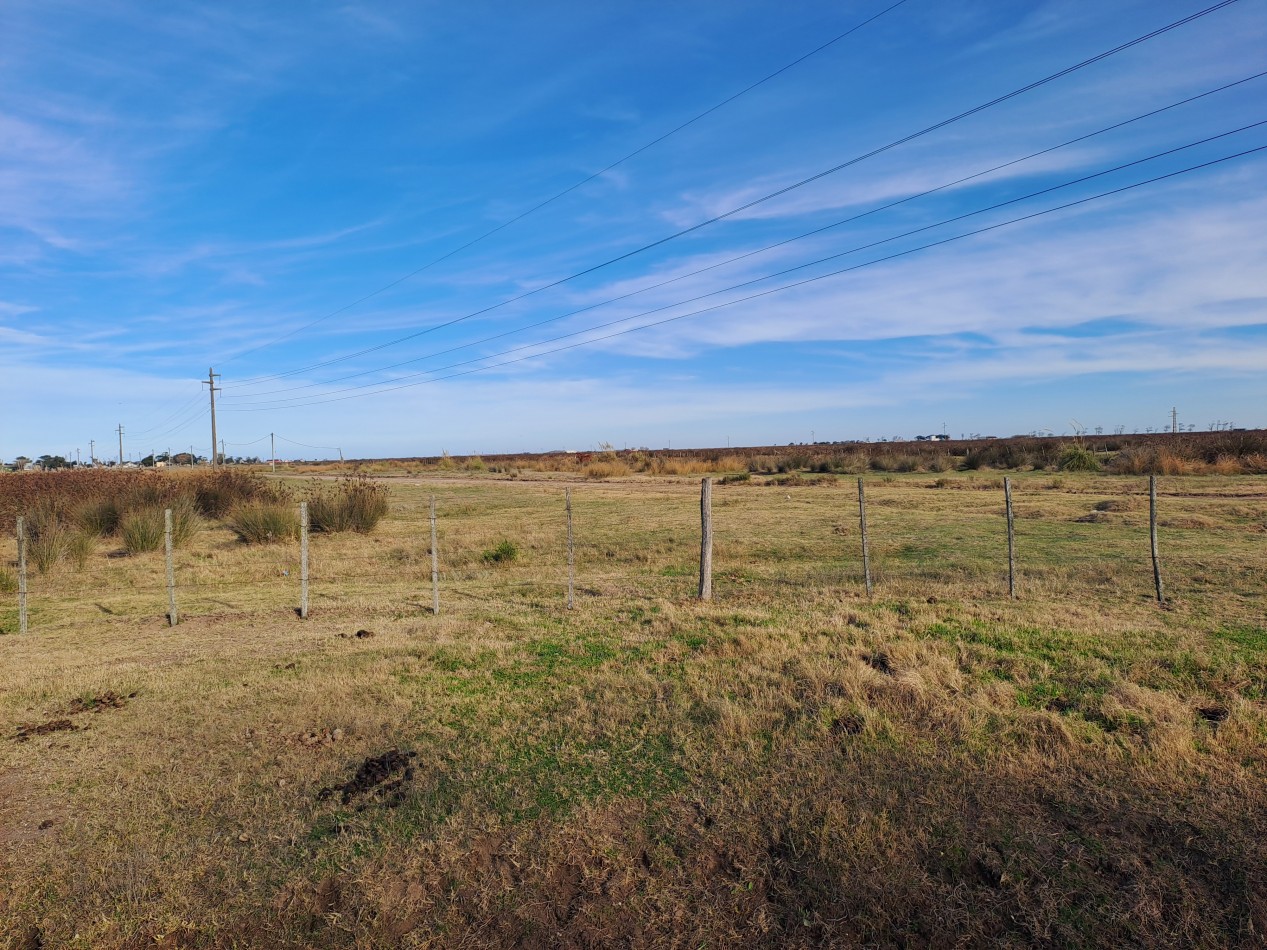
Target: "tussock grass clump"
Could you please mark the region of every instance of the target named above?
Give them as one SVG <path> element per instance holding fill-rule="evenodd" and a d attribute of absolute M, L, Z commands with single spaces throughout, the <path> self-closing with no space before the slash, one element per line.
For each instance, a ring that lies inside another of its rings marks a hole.
<path fill-rule="evenodd" d="M 1096 472 L 1101 471 L 1102 465 L 1094 452 L 1081 445 L 1068 445 L 1062 450 L 1059 460 L 1059 467 L 1062 471 L 1085 472 Z"/>
<path fill-rule="evenodd" d="M 247 501 L 262 500 L 280 502 L 288 500 L 286 491 L 255 473 L 221 467 L 180 476 L 184 492 L 191 497 L 194 504 L 201 514 L 210 518 L 222 518 L 236 506 Z"/>
<path fill-rule="evenodd" d="M 330 533 L 348 531 L 369 533 L 389 511 L 389 488 L 374 482 L 364 475 L 355 475 L 343 479 L 333 485 L 310 489 L 308 500 L 310 524 L 313 530 Z"/>
<path fill-rule="evenodd" d="M 16 593 L 18 589 L 18 581 L 16 573 L 7 568 L 0 567 L 0 593 L 9 594 Z"/>
<path fill-rule="evenodd" d="M 295 507 L 289 504 L 270 501 L 251 501 L 239 505 L 230 512 L 226 522 L 242 542 L 250 544 L 273 543 L 297 539 L 300 531 L 299 515 Z"/>
<path fill-rule="evenodd" d="M 595 461 L 588 464 L 584 471 L 586 477 L 592 479 L 601 479 L 626 475 L 630 474 L 630 467 L 622 461 L 614 460 L 607 461 Z"/>
<path fill-rule="evenodd" d="M 120 515 L 119 505 L 114 497 L 104 497 L 83 502 L 74 509 L 71 516 L 73 523 L 82 531 L 100 537 L 110 536 L 117 533 Z"/>
<path fill-rule="evenodd" d="M 482 559 L 485 563 L 494 564 L 510 563 L 518 558 L 519 551 L 518 547 L 514 542 L 505 539 L 482 553 Z"/>
<path fill-rule="evenodd" d="M 150 505 L 128 511 L 120 517 L 119 532 L 125 548 L 131 555 L 160 549 L 165 546 L 165 507 L 170 507 L 172 512 L 172 535 L 173 547 L 182 547 L 192 539 L 200 524 L 199 516 L 193 502 L 186 498 L 181 498 L 166 506 Z"/>
<path fill-rule="evenodd" d="M 124 546 L 129 554 L 137 554 L 157 550 L 164 546 L 165 532 L 163 509 L 153 506 L 147 506 L 127 512 L 120 518 L 119 533 Z"/>
<path fill-rule="evenodd" d="M 745 483 L 751 481 L 751 473 L 747 472 L 742 472 L 725 475 L 721 478 L 719 483 L 723 485 Z"/>
<path fill-rule="evenodd" d="M 84 570 L 89 560 L 95 551 L 98 538 L 96 534 L 80 529 L 74 529 L 69 532 L 66 545 L 66 556 L 78 572 Z"/>

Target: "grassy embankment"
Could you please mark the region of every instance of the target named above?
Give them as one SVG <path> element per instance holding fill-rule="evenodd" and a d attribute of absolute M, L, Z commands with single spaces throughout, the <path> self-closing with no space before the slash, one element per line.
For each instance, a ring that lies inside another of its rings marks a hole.
<path fill-rule="evenodd" d="M 868 493 L 877 596 L 862 597 L 853 484 L 717 486 L 716 602 L 694 603 L 699 488 L 693 481 L 576 486 L 578 603 L 565 611 L 561 486 L 548 481 L 393 486 L 393 513 L 374 534 L 315 537 L 311 621 L 298 621 L 296 546 L 242 546 L 224 526 L 202 529 L 178 556 L 183 623 L 166 627 L 161 554 L 112 559 L 104 541 L 82 573 L 67 565 L 32 578 L 32 633 L 17 637 L 13 594 L 0 593 L 0 930 L 18 947 L 38 930 L 46 946 L 266 946 L 891 944 L 1260 945 L 1267 921 L 1267 487 L 1258 477 L 1163 479 L 1162 549 L 1170 609 L 1152 603 L 1143 480 L 1099 475 L 1016 476 L 1022 599 L 1007 601 L 1001 494 L 993 474 L 874 478 Z M 444 611 L 431 617 L 425 496 L 438 495 Z M 23 727 L 60 723 L 64 728 L 18 736 Z"/>

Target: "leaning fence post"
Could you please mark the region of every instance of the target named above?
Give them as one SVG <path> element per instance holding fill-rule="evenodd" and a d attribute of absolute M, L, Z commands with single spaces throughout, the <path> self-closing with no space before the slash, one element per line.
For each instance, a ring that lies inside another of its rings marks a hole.
<path fill-rule="evenodd" d="M 1014 516 L 1012 496 L 1012 489 L 1010 477 L 1005 477 L 1003 481 L 1005 497 L 1007 528 L 1008 556 L 1008 573 L 1009 596 L 1015 600 L 1016 594 L 1016 575 L 1014 525 Z"/>
<path fill-rule="evenodd" d="M 1150 475 L 1149 480 L 1150 506 L 1150 538 L 1152 562 L 1157 603 L 1164 604 L 1164 591 L 1159 558 L 1157 524 L 1157 504 L 1156 475 Z"/>
<path fill-rule="evenodd" d="M 18 587 L 19 609 L 19 633 L 27 633 L 28 627 L 27 594 L 28 596 L 27 581 L 26 532 L 24 519 L 19 516 L 16 520 L 17 547 L 18 555 Z"/>
<path fill-rule="evenodd" d="M 700 600 L 712 600 L 712 571 L 713 533 L 711 509 L 711 498 L 712 478 L 704 477 L 701 483 L 701 544 L 699 589 L 698 596 Z"/>
<path fill-rule="evenodd" d="M 172 511 L 169 507 L 164 513 L 165 531 L 165 553 L 167 588 L 169 605 L 168 617 L 170 626 L 177 626 L 178 620 L 175 593 L 174 561 L 173 552 L 173 520 Z"/>
<path fill-rule="evenodd" d="M 575 571 L 572 500 L 571 489 L 566 488 L 565 493 L 566 523 L 567 533 L 567 562 L 568 572 L 567 609 L 574 609 L 574 593 Z"/>
<path fill-rule="evenodd" d="M 438 615 L 440 611 L 440 603 L 438 581 L 439 576 L 438 569 L 438 561 L 436 515 L 435 495 L 430 495 L 430 542 L 433 615 Z"/>
<path fill-rule="evenodd" d="M 300 532 L 301 554 L 301 592 L 300 615 L 301 619 L 307 619 L 309 612 L 309 529 L 310 525 L 309 518 L 308 503 L 305 501 L 300 503 Z"/>
<path fill-rule="evenodd" d="M 872 597 L 873 587 L 870 565 L 865 496 L 863 479 L 859 478 L 857 482 L 862 554 L 865 589 L 868 597 Z"/>

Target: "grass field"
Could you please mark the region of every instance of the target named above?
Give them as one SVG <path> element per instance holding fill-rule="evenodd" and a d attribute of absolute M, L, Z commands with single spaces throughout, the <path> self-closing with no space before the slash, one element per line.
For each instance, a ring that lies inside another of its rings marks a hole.
<path fill-rule="evenodd" d="M 867 484 L 875 598 L 863 595 L 854 480 L 808 485 L 715 485 L 715 601 L 697 603 L 698 479 L 658 478 L 568 484 L 557 476 L 392 480 L 392 512 L 372 535 L 314 536 L 310 620 L 298 620 L 298 546 L 242 546 L 227 527 L 205 528 L 177 555 L 181 624 L 167 627 L 162 554 L 115 558 L 105 542 L 81 573 L 66 567 L 31 576 L 31 633 L 16 635 L 16 596 L 0 591 L 0 931 L 10 947 L 777 946 L 1261 946 L 1267 936 L 1267 477 L 1163 477 L 1160 545 L 1169 603 L 1153 600 L 1145 478 L 1102 475 L 1015 475 L 1021 598 L 1008 600 L 1001 477 L 982 472 L 872 476 Z M 565 610 L 564 485 L 573 486 L 577 546 L 577 609 Z M 428 495 L 438 500 L 442 612 L 431 616 Z"/>

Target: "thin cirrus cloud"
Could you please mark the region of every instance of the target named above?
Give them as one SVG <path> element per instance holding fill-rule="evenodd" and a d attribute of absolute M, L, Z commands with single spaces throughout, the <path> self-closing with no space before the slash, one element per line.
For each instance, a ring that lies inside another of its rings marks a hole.
<path fill-rule="evenodd" d="M 226 378 L 224 428 L 240 442 L 275 423 L 297 440 L 330 445 L 329 429 L 343 427 L 360 454 L 434 452 L 461 438 L 490 450 L 629 440 L 690 442 L 769 441 L 790 425 L 843 437 L 914 428 L 937 405 L 963 414 L 962 430 L 1024 430 L 1064 414 L 1081 392 L 1114 418 L 1150 420 L 1159 392 L 1225 419 L 1267 404 L 1260 376 L 1267 322 L 1259 156 L 832 277 L 835 270 L 1267 142 L 1261 130 L 947 226 L 937 222 L 1263 118 L 1254 83 L 736 262 L 729 259 L 1216 86 L 1259 69 L 1267 16 L 1252 3 L 1234 5 L 1050 86 L 681 237 L 538 292 L 539 288 L 698 223 L 1196 10 L 1190 3 L 1039 3 L 1023 10 L 910 3 L 652 148 L 444 261 L 437 259 L 611 163 L 881 7 L 843 11 L 825 4 L 779 12 L 716 5 L 649 19 L 635 7 L 547 5 L 532 11 L 319 4 L 304 17 L 192 3 L 155 12 L 138 3 L 45 5 L 17 0 L 0 13 L 0 31 L 12 39 L 0 68 L 0 197 L 1 457 L 41 453 L 47 432 L 103 441 L 117 423 L 145 432 L 198 394 L 197 379 L 213 361 Z M 789 281 L 822 276 L 813 283 L 615 337 L 611 333 L 721 304 Z M 274 412 L 228 413 L 267 400 L 250 394 L 296 386 Z M 367 382 L 406 389 L 305 406 Z M 308 366 L 420 332 L 415 338 L 323 368 Z M 89 380 L 112 399 L 85 400 L 69 379 Z M 294 369 L 293 376 L 244 387 L 239 380 Z M 177 417 L 171 437 L 193 434 L 202 423 Z M 868 243 L 835 261 L 799 266 Z M 66 383 L 55 400 L 31 395 Z M 1217 408 L 1223 393 L 1245 407 Z"/>

